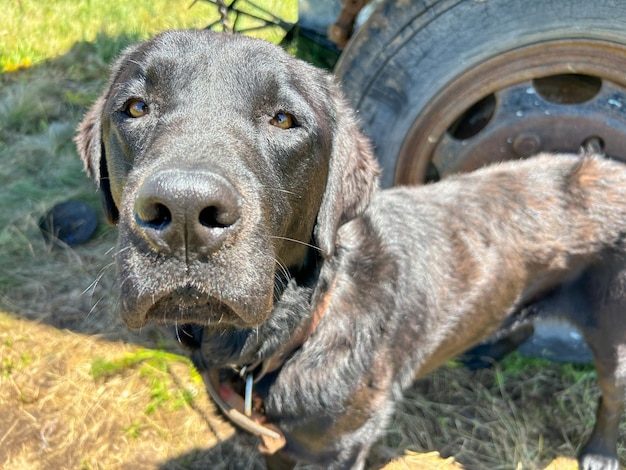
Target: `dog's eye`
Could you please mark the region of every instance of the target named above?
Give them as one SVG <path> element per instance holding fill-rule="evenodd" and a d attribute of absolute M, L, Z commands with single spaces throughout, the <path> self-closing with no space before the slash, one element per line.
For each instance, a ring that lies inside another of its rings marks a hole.
<path fill-rule="evenodd" d="M 294 116 L 288 113 L 278 112 L 269 122 L 270 124 L 281 129 L 289 129 L 297 126 L 296 120 L 295 120 Z"/>
<path fill-rule="evenodd" d="M 126 104 L 124 108 L 124 112 L 131 118 L 139 118 L 144 116 L 148 114 L 149 108 L 147 104 L 143 101 L 139 99 L 130 99 Z"/>

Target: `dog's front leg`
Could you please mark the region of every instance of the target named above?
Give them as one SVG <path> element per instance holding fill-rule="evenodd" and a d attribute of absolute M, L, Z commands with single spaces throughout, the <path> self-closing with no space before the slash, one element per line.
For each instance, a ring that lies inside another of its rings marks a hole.
<path fill-rule="evenodd" d="M 594 429 L 589 440 L 581 452 L 579 458 L 579 465 L 581 470 L 619 470 L 619 464 L 616 452 L 619 423 L 624 409 L 624 400 L 625 386 L 621 375 L 619 363 L 626 361 L 623 351 L 616 351 L 617 359 L 610 359 L 605 356 L 600 358 L 597 349 L 594 353 L 598 381 L 602 394 L 599 401 Z M 622 370 L 625 364 L 620 364 Z"/>
<path fill-rule="evenodd" d="M 624 310 L 626 304 L 626 256 L 622 255 L 613 257 L 611 262 L 606 261 L 593 269 L 580 281 L 578 290 L 585 293 L 590 311 L 578 325 L 592 351 L 601 395 L 598 406 L 595 425 L 591 437 L 581 451 L 579 458 L 580 470 L 619 470 L 617 451 L 618 428 L 625 407 L 626 387 L 626 323 L 624 319 Z"/>

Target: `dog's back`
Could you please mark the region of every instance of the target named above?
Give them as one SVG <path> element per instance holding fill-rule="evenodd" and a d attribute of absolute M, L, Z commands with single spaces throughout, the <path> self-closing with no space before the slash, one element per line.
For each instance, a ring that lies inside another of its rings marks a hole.
<path fill-rule="evenodd" d="M 594 354 L 602 396 L 595 430 L 581 457 L 582 469 L 618 468 L 615 453 L 617 427 L 622 410 L 626 383 L 626 319 L 623 314 L 626 298 L 626 260 L 623 241 L 626 233 L 626 165 L 603 158 L 566 155 L 542 155 L 528 160 L 500 164 L 424 187 L 390 189 L 377 194 L 362 219 L 351 222 L 340 233 L 350 246 L 357 231 L 349 226 L 363 224 L 376 233 L 391 261 L 399 264 L 396 271 L 404 274 L 397 282 L 398 298 L 404 305 L 396 305 L 396 322 L 403 330 L 394 344 L 398 351 L 414 351 L 399 376 L 408 377 L 421 376 L 480 341 L 499 328 L 507 318 L 523 309 L 546 315 L 556 314 L 566 318 L 580 329 Z M 420 347 L 413 347 L 401 337 Z"/>

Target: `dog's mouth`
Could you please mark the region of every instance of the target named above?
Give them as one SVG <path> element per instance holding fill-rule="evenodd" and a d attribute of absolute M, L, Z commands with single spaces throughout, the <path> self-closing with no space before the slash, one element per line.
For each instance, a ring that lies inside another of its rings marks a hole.
<path fill-rule="evenodd" d="M 179 289 L 160 299 L 146 312 L 146 320 L 156 323 L 169 324 L 175 323 L 179 324 L 184 323 L 191 323 L 203 325 L 214 322 L 228 324 L 233 324 L 241 322 L 240 318 L 230 306 L 222 299 L 218 299 L 201 294 L 197 290 L 187 287 L 188 288 Z"/>
<path fill-rule="evenodd" d="M 241 305 L 235 304 L 227 299 L 214 296 L 203 292 L 191 286 L 185 286 L 166 293 L 157 298 L 151 296 L 141 301 L 131 309 L 123 309 L 122 315 L 125 322 L 130 328 L 140 328 L 151 322 L 155 324 L 168 325 L 196 324 L 202 326 L 229 326 L 239 328 L 254 326 L 255 321 L 248 319 L 247 313 L 243 310 Z"/>

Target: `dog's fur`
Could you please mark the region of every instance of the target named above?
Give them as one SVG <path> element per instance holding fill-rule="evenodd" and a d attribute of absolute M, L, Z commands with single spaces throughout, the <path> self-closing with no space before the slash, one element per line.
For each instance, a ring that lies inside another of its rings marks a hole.
<path fill-rule="evenodd" d="M 244 366 L 269 358 L 299 333 L 316 310 L 322 320 L 278 371 L 266 375 L 256 387 L 264 399 L 266 417 L 286 435 L 285 455 L 329 468 L 362 468 L 371 445 L 381 436 L 402 393 L 415 380 L 493 333 L 514 315 L 561 314 L 580 328 L 594 353 L 602 395 L 595 430 L 580 456 L 583 469 L 617 469 L 616 433 L 623 405 L 626 370 L 626 322 L 621 318 L 625 284 L 623 239 L 626 227 L 626 167 L 598 157 L 544 156 L 495 166 L 424 187 L 377 190 L 378 169 L 366 139 L 359 133 L 355 119 L 330 76 L 257 39 L 198 32 L 168 32 L 126 51 L 113 67 L 110 83 L 81 123 L 76 141 L 90 175 L 99 182 L 108 219 L 119 226 L 118 265 L 122 316 L 135 329 L 150 321 L 177 325 L 181 338 L 195 349 L 196 363 L 202 367 Z"/>

